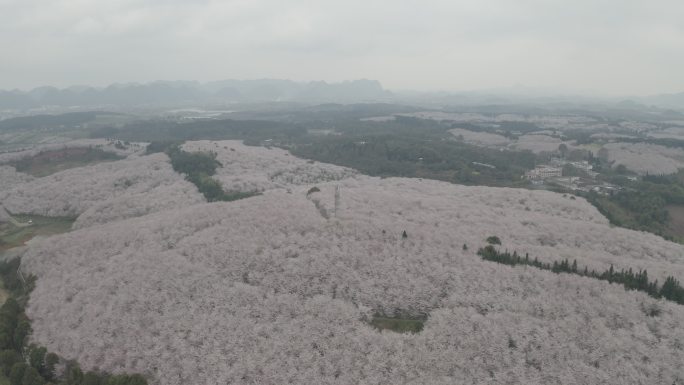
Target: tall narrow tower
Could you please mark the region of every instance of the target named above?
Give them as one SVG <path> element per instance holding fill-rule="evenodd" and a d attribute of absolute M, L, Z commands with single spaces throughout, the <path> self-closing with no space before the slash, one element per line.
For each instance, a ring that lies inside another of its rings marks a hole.
<path fill-rule="evenodd" d="M 338 210 L 340 205 L 340 190 L 339 185 L 337 185 L 335 186 L 334 205 L 334 216 L 337 217 Z"/>

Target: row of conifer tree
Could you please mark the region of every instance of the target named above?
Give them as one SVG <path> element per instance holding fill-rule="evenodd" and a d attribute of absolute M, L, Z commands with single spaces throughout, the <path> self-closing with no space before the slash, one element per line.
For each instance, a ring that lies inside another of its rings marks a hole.
<path fill-rule="evenodd" d="M 544 270 L 548 270 L 557 273 L 570 273 L 615 283 L 622 284 L 626 290 L 635 290 L 642 291 L 655 298 L 663 298 L 684 305 L 684 288 L 680 285 L 679 281 L 672 276 L 668 276 L 662 286 L 656 281 L 650 281 L 646 269 L 635 272 L 630 268 L 626 270 L 615 270 L 612 264 L 609 269 L 602 272 L 598 272 L 585 266 L 581 269 L 575 260 L 571 263 L 568 259 L 546 263 L 540 261 L 536 258 L 530 259 L 527 252 L 524 257 L 515 252 L 497 250 L 492 244 L 479 249 L 478 253 L 483 259 L 512 266 L 519 265 L 532 266 Z"/>

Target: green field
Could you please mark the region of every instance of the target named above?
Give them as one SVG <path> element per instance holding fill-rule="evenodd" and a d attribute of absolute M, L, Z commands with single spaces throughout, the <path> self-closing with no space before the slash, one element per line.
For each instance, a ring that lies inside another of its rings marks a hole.
<path fill-rule="evenodd" d="M 388 317 L 374 316 L 370 323 L 374 327 L 379 330 L 389 330 L 400 333 L 418 333 L 423 330 L 424 319 L 412 318 L 392 318 Z"/>
<path fill-rule="evenodd" d="M 48 217 L 33 215 L 14 215 L 15 223 L 4 223 L 0 224 L 0 253 L 12 248 L 24 245 L 28 241 L 34 237 L 40 235 L 51 235 L 63 233 L 70 230 L 75 218 L 63 217 Z"/>

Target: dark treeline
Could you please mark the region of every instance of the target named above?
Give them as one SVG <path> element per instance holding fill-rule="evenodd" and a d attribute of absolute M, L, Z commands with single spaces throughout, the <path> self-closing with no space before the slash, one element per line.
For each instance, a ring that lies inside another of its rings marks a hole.
<path fill-rule="evenodd" d="M 174 145 L 166 149 L 166 153 L 170 157 L 172 166 L 176 172 L 186 174 L 186 179 L 197 186 L 198 190 L 202 193 L 209 202 L 220 201 L 232 201 L 258 195 L 258 192 L 224 191 L 222 184 L 211 177 L 216 172 L 216 168 L 222 166 L 220 162 L 216 159 L 216 153 L 196 152 L 188 152 L 181 150 L 178 145 Z M 160 146 L 155 145 L 155 148 Z"/>
<path fill-rule="evenodd" d="M 166 150 L 167 155 L 170 157 L 172 166 L 176 172 L 187 174 L 196 174 L 203 173 L 207 175 L 214 175 L 217 168 L 223 166 L 216 158 L 216 154 L 212 152 L 188 152 L 181 150 L 179 146 L 173 146 Z"/>
<path fill-rule="evenodd" d="M 129 124 L 121 128 L 113 127 L 107 127 L 93 130 L 90 135 L 95 138 L 115 137 L 121 140 L 131 141 L 160 142 L 167 141 L 182 142 L 192 140 L 243 140 L 249 144 L 258 144 L 262 141 L 269 139 L 280 142 L 289 142 L 306 135 L 307 131 L 304 127 L 290 123 L 259 120 L 208 120 L 189 123 L 182 123 L 163 121 L 147 121 Z"/>
<path fill-rule="evenodd" d="M 395 114 L 417 112 L 424 110 L 422 108 L 405 105 L 390 104 L 384 103 L 370 103 L 348 104 L 326 103 L 308 106 L 278 102 L 279 103 L 269 105 L 267 109 L 245 110 L 241 110 L 235 111 L 230 114 L 231 119 L 242 120 L 267 120 L 294 123 L 303 123 L 315 121 L 322 122 L 327 122 L 345 120 L 360 120 L 366 118 L 371 118 L 381 116 L 391 116 Z"/>
<path fill-rule="evenodd" d="M 628 137 L 619 139 L 623 142 L 634 143 L 646 143 L 664 146 L 674 148 L 684 148 L 684 140 L 672 138 L 655 138 L 649 137 L 631 138 Z"/>
<path fill-rule="evenodd" d="M 242 120 L 213 120 L 184 123 L 153 121 L 129 124 L 121 128 L 114 127 L 98 129 L 91 132 L 92 137 L 114 137 L 120 140 L 159 142 L 153 150 L 160 151 L 163 142 L 169 143 L 190 140 L 241 140 L 250 145 L 270 145 L 282 147 L 301 157 L 354 168 L 368 174 L 378 176 L 397 176 L 427 178 L 473 185 L 512 186 L 526 184 L 520 179 L 524 172 L 534 167 L 536 160 L 535 154 L 525 151 L 501 151 L 474 146 L 459 141 L 449 132 L 451 125 L 431 120 L 400 116 L 392 120 L 379 122 L 337 117 L 317 120 L 301 120 L 294 123 L 286 121 Z M 325 135 L 320 131 L 327 131 L 335 134 Z"/>
<path fill-rule="evenodd" d="M 530 184 L 520 177 L 545 158 L 526 151 L 504 151 L 474 146 L 458 140 L 448 131 L 455 126 L 475 131 L 490 132 L 512 137 L 540 129 L 532 123 L 520 122 L 502 122 L 496 125 L 461 123 L 455 124 L 398 115 L 386 121 L 359 120 L 359 116 L 381 116 L 381 112 L 390 113 L 394 107 L 378 105 L 343 107 L 336 105 L 321 105 L 297 111 L 275 110 L 273 120 L 254 120 L 259 114 L 247 112 L 235 115 L 252 120 L 207 120 L 184 123 L 164 121 L 151 121 L 132 123 L 124 126 L 95 129 L 90 133 L 95 137 L 115 137 L 121 140 L 140 141 L 153 141 L 150 151 L 161 151 L 173 142 L 178 143 L 188 140 L 219 140 L 228 139 L 243 140 L 246 144 L 276 146 L 286 149 L 299 157 L 350 167 L 369 175 L 384 177 L 408 177 L 432 179 L 468 185 L 526 187 Z M 641 181 L 630 181 L 621 166 L 615 169 L 606 161 L 587 155 L 588 159 L 601 174 L 598 179 L 620 186 L 622 190 L 610 196 L 593 193 L 581 193 L 614 225 L 653 233 L 675 241 L 684 241 L 671 229 L 667 205 L 684 203 L 684 183 L 682 178 L 645 179 Z M 223 200 L 220 187 L 213 179 L 200 173 L 188 176 L 209 200 Z M 569 130 L 558 134 L 582 143 L 592 143 L 591 132 L 584 130 Z M 357 111 L 352 119 L 344 114 L 351 110 Z M 230 194 L 233 200 L 242 196 Z M 577 171 L 567 167 L 565 171 Z"/>
<path fill-rule="evenodd" d="M 500 135 L 510 139 L 516 140 L 519 136 L 524 134 L 542 130 L 541 128 L 533 123 L 512 121 L 502 121 L 504 122 L 499 122 L 495 125 L 491 124 L 483 124 L 467 123 L 461 122 L 452 124 L 451 127 L 456 128 L 468 129 L 469 131 L 490 133 Z"/>
<path fill-rule="evenodd" d="M 298 156 L 323 162 L 336 164 L 354 168 L 369 175 L 378 176 L 419 177 L 472 185 L 512 186 L 525 184 L 520 178 L 525 171 L 534 167 L 536 158 L 531 152 L 501 151 L 473 146 L 459 141 L 448 131 L 451 127 L 434 121 L 404 117 L 397 117 L 395 121 L 383 122 L 335 122 L 334 128 L 338 135 L 327 135 L 309 136 L 305 142 L 295 143 L 289 147 L 292 153 Z"/>
<path fill-rule="evenodd" d="M 614 225 L 628 228 L 636 230 L 648 231 L 662 236 L 669 239 L 667 226 L 670 218 L 666 208 L 668 202 L 658 195 L 640 191 L 627 190 L 618 192 L 611 196 L 605 196 L 593 192 L 581 194 L 584 197 L 592 204 Z"/>
<path fill-rule="evenodd" d="M 52 164 L 59 163 L 76 162 L 80 164 L 100 161 L 119 160 L 125 158 L 112 152 L 108 152 L 98 148 L 88 147 L 90 148 L 76 148 L 57 150 L 42 151 L 35 155 L 22 158 L 18 160 L 7 163 L 14 167 L 17 171 L 30 173 L 34 168 L 39 167 L 45 164 Z M 116 142 L 115 146 L 122 146 L 121 142 Z"/>
<path fill-rule="evenodd" d="M 7 131 L 38 129 L 51 129 L 65 127 L 75 127 L 94 120 L 99 115 L 103 112 L 91 111 L 89 112 L 75 112 L 58 115 L 37 115 L 12 118 L 0 121 L 0 132 Z M 111 115 L 115 113 L 105 113 Z"/>
<path fill-rule="evenodd" d="M 637 230 L 648 231 L 664 237 L 669 240 L 682 241 L 670 228 L 670 217 L 666 205 L 684 205 L 684 170 L 675 174 L 667 175 L 647 175 L 636 181 L 631 181 L 623 176 L 607 174 L 603 177 L 610 182 L 622 186 L 622 190 L 609 196 L 605 196 L 594 193 L 581 194 L 610 220 L 611 224 Z"/>
<path fill-rule="evenodd" d="M 30 292 L 34 287 L 35 277 L 31 276 L 25 277 L 19 275 L 18 270 L 21 260 L 17 258 L 13 260 L 0 262 L 0 278 L 11 295 L 0 308 L 0 383 L 4 375 L 10 385 L 45 385 L 49 384 L 62 385 L 147 385 L 147 380 L 139 374 L 127 375 L 114 375 L 106 373 L 92 372 L 83 373 L 77 363 L 72 361 L 64 361 L 65 371 L 61 376 L 56 373 L 56 366 L 62 361 L 57 354 L 50 352 L 44 347 L 33 344 L 27 344 L 31 329 L 30 321 L 25 312 L 25 308 Z"/>
<path fill-rule="evenodd" d="M 663 285 L 659 287 L 657 280 L 649 281 L 647 270 L 641 270 L 635 274 L 632 269 L 616 271 L 612 265 L 607 270 L 600 272 L 589 270 L 586 266 L 582 269 L 578 267 L 576 260 L 571 263 L 568 259 L 551 263 L 544 263 L 535 258 L 531 260 L 526 252 L 524 258 L 515 252 L 511 253 L 507 251 L 501 252 L 491 245 L 479 249 L 478 253 L 483 259 L 512 266 L 519 265 L 531 266 L 556 273 L 569 273 L 578 275 L 621 284 L 628 290 L 635 290 L 642 291 L 655 298 L 663 298 L 684 305 L 684 289 L 674 277 L 668 276 Z"/>

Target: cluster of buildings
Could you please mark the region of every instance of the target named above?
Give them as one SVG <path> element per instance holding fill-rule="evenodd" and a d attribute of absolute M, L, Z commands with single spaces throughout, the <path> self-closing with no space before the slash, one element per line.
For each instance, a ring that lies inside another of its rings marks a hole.
<path fill-rule="evenodd" d="M 529 180 L 534 184 L 543 184 L 544 180 L 549 178 L 562 176 L 562 168 L 548 165 L 540 165 L 525 173 L 525 178 Z"/>
<path fill-rule="evenodd" d="M 561 168 L 567 165 L 569 165 L 577 169 L 582 171 L 592 178 L 594 178 L 599 174 L 593 171 L 593 165 L 587 161 L 568 161 L 564 159 L 554 158 L 549 162 L 552 166 Z"/>
<path fill-rule="evenodd" d="M 620 187 L 607 183 L 598 181 L 595 179 L 598 173 L 593 171 L 593 167 L 588 161 L 567 161 L 563 159 L 554 158 L 547 164 L 539 165 L 525 174 L 525 178 L 529 180 L 533 185 L 543 185 L 548 183 L 556 185 L 572 191 L 582 191 L 586 192 L 593 191 L 600 194 L 607 195 L 611 195 L 620 190 Z M 576 169 L 584 172 L 585 176 L 563 175 L 563 170 L 566 165 L 570 165 Z"/>

